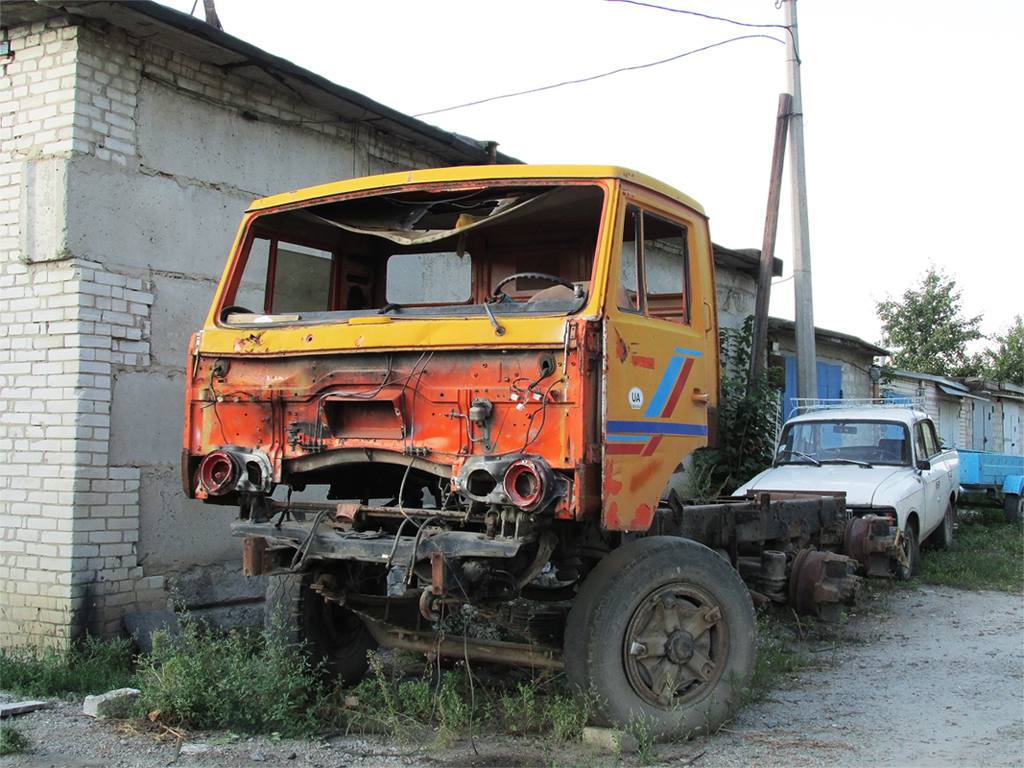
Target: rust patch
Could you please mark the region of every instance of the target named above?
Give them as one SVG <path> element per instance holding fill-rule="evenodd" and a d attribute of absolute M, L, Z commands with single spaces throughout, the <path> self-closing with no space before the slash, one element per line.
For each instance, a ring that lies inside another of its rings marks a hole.
<path fill-rule="evenodd" d="M 653 459 L 642 463 L 644 464 L 635 472 L 630 479 L 630 484 L 629 488 L 630 492 L 635 493 L 642 489 L 649 481 L 651 476 L 657 473 L 660 469 L 662 461 Z"/>
<path fill-rule="evenodd" d="M 653 519 L 654 510 L 651 506 L 645 503 L 641 503 L 637 508 L 634 518 L 630 523 L 630 530 L 647 530 L 650 526 Z"/>
<path fill-rule="evenodd" d="M 614 462 L 606 459 L 603 486 L 603 490 L 606 498 L 610 498 L 619 494 L 622 490 L 623 486 L 622 482 L 614 478 Z"/>
<path fill-rule="evenodd" d="M 605 527 L 611 530 L 621 530 L 621 522 L 618 515 L 618 511 L 617 502 L 613 501 L 607 507 L 605 518 Z"/>
<path fill-rule="evenodd" d="M 643 368 L 653 370 L 655 369 L 655 362 L 654 358 L 645 356 L 634 355 L 632 358 L 632 362 L 635 367 Z"/>
<path fill-rule="evenodd" d="M 235 339 L 234 344 L 234 351 L 239 352 L 250 351 L 262 346 L 262 337 L 263 331 L 256 333 L 252 333 L 247 336 Z"/>
<path fill-rule="evenodd" d="M 620 362 L 625 362 L 628 354 L 628 350 L 626 344 L 617 330 L 616 332 L 616 353 Z"/>

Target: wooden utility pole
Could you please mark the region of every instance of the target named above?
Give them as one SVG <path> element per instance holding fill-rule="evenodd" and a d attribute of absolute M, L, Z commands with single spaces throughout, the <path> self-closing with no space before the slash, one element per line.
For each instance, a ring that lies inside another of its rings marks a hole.
<path fill-rule="evenodd" d="M 780 203 L 785 150 L 791 103 L 791 94 L 780 93 L 768 200 L 756 291 L 750 371 L 751 380 L 759 376 L 765 367 L 767 351 L 767 332 L 772 272 Z"/>
<path fill-rule="evenodd" d="M 215 0 L 204 0 L 204 10 L 207 23 L 219 30 L 224 30 L 216 11 L 215 4 Z"/>
<path fill-rule="evenodd" d="M 814 325 L 806 183 L 804 159 L 803 118 L 800 78 L 800 67 L 797 23 L 796 0 L 784 0 L 786 9 L 788 82 L 792 98 L 789 137 L 793 216 L 795 312 L 797 396 L 801 398 L 817 398 L 815 329 Z"/>

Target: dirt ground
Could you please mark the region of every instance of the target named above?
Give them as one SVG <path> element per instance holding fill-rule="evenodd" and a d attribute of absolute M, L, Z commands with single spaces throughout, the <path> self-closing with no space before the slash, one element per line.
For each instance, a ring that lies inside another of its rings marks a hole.
<path fill-rule="evenodd" d="M 582 744 L 558 745 L 550 739 L 499 737 L 460 741 L 448 749 L 399 743 L 387 739 L 337 736 L 310 741 L 232 740 L 227 734 L 191 733 L 182 745 L 173 737 L 134 732 L 124 724 L 96 721 L 81 714 L 81 705 L 56 702 L 52 708 L 14 718 L 15 724 L 32 742 L 31 753 L 0 758 L 0 764 L 14 768 L 74 767 L 149 768 L 153 766 L 359 768 L 510 766 L 634 766 L 643 764 L 683 766 L 1024 766 L 1024 596 L 923 587 L 915 591 L 886 593 L 861 606 L 841 630 L 847 642 L 811 647 L 812 667 L 785 681 L 768 700 L 748 706 L 718 734 L 687 742 L 659 745 L 646 755 L 606 756 Z"/>

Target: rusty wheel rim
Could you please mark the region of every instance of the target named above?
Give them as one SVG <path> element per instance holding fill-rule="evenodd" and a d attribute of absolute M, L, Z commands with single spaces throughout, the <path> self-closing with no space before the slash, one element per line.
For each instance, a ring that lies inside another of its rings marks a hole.
<path fill-rule="evenodd" d="M 649 704 L 662 709 L 685 704 L 714 688 L 721 675 L 728 649 L 727 633 L 722 625 L 722 610 L 711 595 L 690 585 L 670 585 L 649 594 L 633 614 L 625 634 L 624 655 L 627 678 L 634 691 Z"/>

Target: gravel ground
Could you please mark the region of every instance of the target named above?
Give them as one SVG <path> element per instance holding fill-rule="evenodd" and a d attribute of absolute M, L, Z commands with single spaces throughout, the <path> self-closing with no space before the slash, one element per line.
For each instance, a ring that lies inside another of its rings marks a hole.
<path fill-rule="evenodd" d="M 14 724 L 33 743 L 29 753 L 0 758 L 0 764 L 11 768 L 84 767 L 149 768 L 157 766 L 352 768 L 510 766 L 599 766 L 654 764 L 674 766 L 1024 766 L 1024 595 L 924 588 L 881 595 L 857 611 L 841 631 L 847 642 L 810 649 L 815 661 L 810 668 L 785 681 L 769 699 L 747 707 L 717 735 L 686 742 L 656 746 L 651 755 L 619 758 L 598 755 L 585 744 L 560 745 L 549 739 L 498 737 L 459 741 L 447 749 L 396 742 L 386 738 L 342 737 L 305 741 L 237 740 L 224 733 L 189 733 L 184 744 L 166 733 L 137 732 L 128 725 L 94 720 L 81 714 L 81 705 L 57 702 L 49 709 L 15 717 Z"/>

